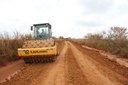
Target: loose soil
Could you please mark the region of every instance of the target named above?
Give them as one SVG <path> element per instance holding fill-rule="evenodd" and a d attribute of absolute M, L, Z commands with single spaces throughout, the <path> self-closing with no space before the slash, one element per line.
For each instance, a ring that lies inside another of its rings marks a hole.
<path fill-rule="evenodd" d="M 12 79 L 4 83 L 1 83 L 0 85 L 128 85 L 128 69 L 119 65 L 116 63 L 109 60 L 103 56 L 102 56 L 97 52 L 93 51 L 83 48 L 80 45 L 67 41 L 63 42 L 60 43 L 58 47 L 59 47 L 59 51 L 60 53 L 55 62 L 51 63 L 47 63 L 31 64 L 25 64 L 23 69 L 17 74 L 11 78 Z"/>

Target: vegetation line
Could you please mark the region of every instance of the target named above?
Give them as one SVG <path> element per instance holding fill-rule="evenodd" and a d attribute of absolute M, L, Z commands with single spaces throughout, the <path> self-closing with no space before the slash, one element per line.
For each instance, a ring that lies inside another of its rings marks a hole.
<path fill-rule="evenodd" d="M 78 40 L 80 39 L 76 39 L 73 41 L 79 42 L 79 43 L 87 45 L 87 46 L 102 50 L 118 55 L 121 57 L 126 58 L 128 58 L 128 35 L 127 28 L 121 27 L 111 27 L 109 31 L 95 34 L 88 34 L 88 35 L 83 38 L 85 39 Z"/>

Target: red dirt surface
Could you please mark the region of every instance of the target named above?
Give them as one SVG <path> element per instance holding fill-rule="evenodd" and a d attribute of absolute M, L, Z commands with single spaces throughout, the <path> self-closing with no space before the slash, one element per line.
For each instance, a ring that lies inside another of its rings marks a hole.
<path fill-rule="evenodd" d="M 4 83 L 1 83 L 1 85 L 128 85 L 128 69 L 119 65 L 118 64 L 107 59 L 103 56 L 102 56 L 97 52 L 89 50 L 83 48 L 79 45 L 74 43 L 68 42 L 70 41 L 66 41 L 62 43 L 64 44 L 59 45 L 60 55 L 58 56 L 56 61 L 52 63 L 48 63 L 32 64 L 26 64 L 22 70 L 18 74 L 11 78 L 12 79 Z"/>
<path fill-rule="evenodd" d="M 24 63 L 24 61 L 22 60 L 18 60 L 20 61 L 17 61 L 7 65 L 8 66 L 2 67 L 0 69 L 0 81 L 2 82 L 6 81 L 4 80 L 10 77 L 10 74 L 14 74 L 15 73 L 23 67 Z"/>

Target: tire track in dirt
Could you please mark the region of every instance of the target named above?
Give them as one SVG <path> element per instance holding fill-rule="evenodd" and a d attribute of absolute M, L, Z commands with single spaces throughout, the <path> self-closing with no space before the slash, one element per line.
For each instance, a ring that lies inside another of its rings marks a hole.
<path fill-rule="evenodd" d="M 50 70 L 48 75 L 44 78 L 42 78 L 42 85 L 65 85 L 65 74 L 64 69 L 65 71 L 64 58 L 68 47 L 66 42 L 65 45 L 62 51 L 58 57 L 56 63 Z"/>
<path fill-rule="evenodd" d="M 75 45 L 77 48 L 78 49 L 85 55 L 87 55 L 86 58 L 94 63 L 98 70 L 100 72 L 106 77 L 110 80 L 114 82 L 118 82 L 117 81 L 123 84 L 124 85 L 128 85 L 128 69 L 126 67 L 122 66 L 121 67 L 118 63 L 111 61 L 104 56 L 101 55 L 97 52 L 90 50 L 82 48 L 76 44 Z"/>
<path fill-rule="evenodd" d="M 105 76 L 100 72 L 98 70 L 96 64 L 95 66 L 95 62 L 94 64 L 93 61 L 86 59 L 88 58 L 85 58 L 89 56 L 85 55 L 76 48 L 72 43 L 68 42 L 70 44 L 71 48 L 72 51 L 75 58 L 83 72 L 87 79 L 88 79 L 89 83 L 89 84 L 94 85 L 123 85 L 121 82 L 117 81 L 116 82 L 114 81 L 109 80 L 109 78 Z"/>
<path fill-rule="evenodd" d="M 71 50 L 70 46 L 68 46 L 68 48 L 65 58 L 65 73 L 66 71 L 65 81 L 66 81 L 65 85 L 89 85 L 87 80 L 84 75 L 76 61 Z"/>

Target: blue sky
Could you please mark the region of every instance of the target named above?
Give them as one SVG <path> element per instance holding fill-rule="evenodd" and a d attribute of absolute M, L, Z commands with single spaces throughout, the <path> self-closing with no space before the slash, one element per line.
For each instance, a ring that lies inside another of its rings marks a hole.
<path fill-rule="evenodd" d="M 8 32 L 11 34 L 16 31 L 23 33 L 30 33 L 30 27 L 32 24 L 39 23 L 43 23 L 48 22 L 52 25 L 53 31 L 53 35 L 58 37 L 59 36 L 70 37 L 74 37 L 79 38 L 84 36 L 89 33 L 95 33 L 108 30 L 111 26 L 115 26 L 128 27 L 128 23 L 127 25 L 128 19 L 128 0 L 0 0 L 0 32 Z"/>

